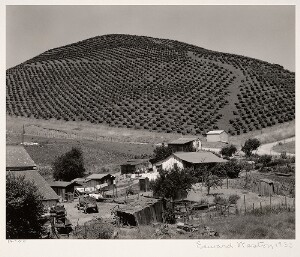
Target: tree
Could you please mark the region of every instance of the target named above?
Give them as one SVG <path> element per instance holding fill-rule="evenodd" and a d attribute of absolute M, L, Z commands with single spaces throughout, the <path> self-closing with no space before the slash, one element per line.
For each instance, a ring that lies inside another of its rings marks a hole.
<path fill-rule="evenodd" d="M 255 138 L 251 139 L 246 140 L 246 141 L 243 147 L 242 146 L 242 150 L 248 157 L 251 156 L 252 152 L 253 151 L 257 149 L 260 145 L 261 144 L 259 140 Z"/>
<path fill-rule="evenodd" d="M 172 148 L 168 146 L 167 146 L 164 144 L 161 145 L 163 146 L 159 146 L 154 149 L 154 153 L 153 162 L 155 163 L 165 159 L 170 156 L 173 152 Z"/>
<path fill-rule="evenodd" d="M 37 188 L 33 182 L 26 180 L 24 176 L 16 176 L 11 173 L 6 175 L 6 235 L 7 239 L 34 239 L 41 238 L 44 230 L 43 227 L 43 223 L 41 216 L 44 212 L 44 208 L 42 202 L 42 197 L 39 193 Z"/>
<path fill-rule="evenodd" d="M 220 186 L 221 188 L 222 184 L 222 178 L 218 177 L 220 176 L 214 175 L 210 172 L 209 172 L 205 180 L 205 185 L 207 188 L 207 193 L 209 196 L 210 192 L 211 187 L 212 188 L 216 188 Z"/>
<path fill-rule="evenodd" d="M 190 169 L 179 169 L 176 165 L 173 169 L 166 171 L 168 170 L 160 170 L 159 172 L 160 176 L 153 182 L 151 186 L 153 191 L 153 194 L 167 199 L 172 199 L 172 200 L 176 199 L 178 195 L 186 194 L 190 190 L 192 186 L 196 181 L 195 177 L 192 174 Z"/>
<path fill-rule="evenodd" d="M 231 144 L 231 145 L 224 146 L 221 150 L 220 153 L 222 156 L 230 157 L 237 152 L 237 150 L 236 146 L 235 146 Z"/>
<path fill-rule="evenodd" d="M 71 181 L 71 180 L 79 177 L 83 177 L 85 173 L 84 163 L 83 160 L 82 151 L 78 148 L 72 148 L 71 151 L 70 151 L 59 157 L 54 161 L 53 166 L 54 173 L 53 174 L 54 179 L 56 180 Z"/>
<path fill-rule="evenodd" d="M 212 171 L 212 174 L 217 176 L 220 177 L 237 178 L 242 170 L 243 168 L 244 167 L 235 160 L 231 160 L 225 163 L 220 163 L 215 166 Z"/>

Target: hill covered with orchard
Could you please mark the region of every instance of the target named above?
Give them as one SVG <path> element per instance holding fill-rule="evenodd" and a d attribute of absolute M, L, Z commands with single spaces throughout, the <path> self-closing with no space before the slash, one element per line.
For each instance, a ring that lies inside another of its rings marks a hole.
<path fill-rule="evenodd" d="M 6 110 L 8 115 L 61 120 L 88 121 L 92 123 L 101 123 L 116 127 L 123 127 L 166 132 L 177 132 L 185 134 L 203 134 L 212 129 L 226 129 L 232 136 L 290 121 L 295 119 L 295 73 L 288 71 L 280 65 L 242 56 L 213 51 L 177 41 L 140 36 L 112 34 L 92 38 L 47 51 L 25 62 L 6 71 Z"/>

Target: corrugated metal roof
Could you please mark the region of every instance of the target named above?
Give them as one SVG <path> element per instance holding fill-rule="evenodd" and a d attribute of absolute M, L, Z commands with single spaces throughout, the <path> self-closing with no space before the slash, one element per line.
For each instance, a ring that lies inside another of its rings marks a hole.
<path fill-rule="evenodd" d="M 17 146 L 7 145 L 6 148 L 6 169 L 8 170 L 11 168 L 16 168 L 21 167 L 19 168 L 30 167 L 36 167 L 36 165 L 26 150 L 23 146 Z"/>
<path fill-rule="evenodd" d="M 27 170 L 23 171 L 8 171 L 8 173 L 11 173 L 15 175 L 16 176 L 24 176 L 27 181 L 33 181 L 33 183 L 37 186 L 38 190 L 40 193 L 44 198 L 44 200 L 58 200 L 58 198 L 59 198 L 55 192 L 46 181 L 39 173 L 37 170 Z"/>
<path fill-rule="evenodd" d="M 150 161 L 148 160 L 150 159 L 131 159 L 129 160 L 128 160 L 124 163 L 121 165 L 135 165 L 142 164 Z"/>
<path fill-rule="evenodd" d="M 187 162 L 196 164 L 201 163 L 218 163 L 227 162 L 227 161 L 221 158 L 210 152 L 205 151 L 202 151 L 198 152 L 179 152 L 173 153 L 173 155 L 182 160 Z"/>
<path fill-rule="evenodd" d="M 75 182 L 60 181 L 55 181 L 49 184 L 51 187 L 66 187 L 74 183 Z M 76 181 L 75 183 L 77 184 Z"/>
<path fill-rule="evenodd" d="M 213 130 L 215 131 L 210 131 L 206 134 L 209 135 L 213 135 L 220 134 L 226 131 L 222 130 Z"/>
<path fill-rule="evenodd" d="M 180 138 L 175 140 L 168 143 L 169 145 L 172 144 L 185 144 L 196 140 L 199 138 L 194 137 L 196 138 Z"/>

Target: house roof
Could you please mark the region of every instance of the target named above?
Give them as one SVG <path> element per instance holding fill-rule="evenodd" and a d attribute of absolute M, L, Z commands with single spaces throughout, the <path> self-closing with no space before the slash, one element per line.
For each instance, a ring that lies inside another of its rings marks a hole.
<path fill-rule="evenodd" d="M 66 181 L 55 181 L 49 184 L 51 185 L 49 186 L 54 187 L 63 187 L 63 188 L 73 184 L 77 185 L 81 185 L 75 181 L 68 182 Z"/>
<path fill-rule="evenodd" d="M 184 144 L 197 140 L 196 136 L 195 138 L 180 138 L 172 141 L 168 143 L 169 145 L 172 144 Z"/>
<path fill-rule="evenodd" d="M 46 181 L 39 173 L 37 170 L 26 170 L 22 171 L 8 171 L 8 172 L 13 174 L 16 176 L 23 176 L 24 174 L 25 180 L 29 181 L 33 181 L 33 183 L 37 186 L 39 193 L 43 196 L 44 200 L 58 200 L 59 198 L 55 192 Z"/>
<path fill-rule="evenodd" d="M 101 179 L 107 176 L 114 176 L 108 173 L 96 174 L 97 173 L 93 174 L 92 174 L 87 177 L 86 176 L 86 180 L 97 179 Z"/>
<path fill-rule="evenodd" d="M 173 155 L 182 160 L 187 162 L 196 164 L 201 163 L 218 163 L 227 162 L 227 161 L 221 158 L 210 152 L 204 151 L 201 151 L 197 152 L 179 152 L 173 153 Z"/>
<path fill-rule="evenodd" d="M 8 170 L 11 168 L 16 168 L 35 167 L 36 165 L 26 150 L 23 146 L 17 146 L 7 145 L 6 148 L 6 169 Z"/>
<path fill-rule="evenodd" d="M 212 130 L 214 131 L 210 131 L 206 134 L 209 135 L 217 135 L 222 133 L 226 131 L 223 130 Z"/>
<path fill-rule="evenodd" d="M 132 159 L 128 160 L 124 163 L 121 165 L 136 165 L 144 163 L 149 162 L 149 159 Z"/>

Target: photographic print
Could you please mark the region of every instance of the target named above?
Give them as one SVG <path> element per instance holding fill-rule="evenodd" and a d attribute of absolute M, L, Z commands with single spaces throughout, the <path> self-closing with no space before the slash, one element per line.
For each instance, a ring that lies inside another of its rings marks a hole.
<path fill-rule="evenodd" d="M 6 236 L 7 240 L 40 239 L 54 240 L 149 239 L 155 240 L 174 239 L 215 240 L 232 239 L 295 239 L 295 6 L 288 5 L 88 5 L 6 5 Z M 200 240 L 195 247 L 202 245 Z"/>

